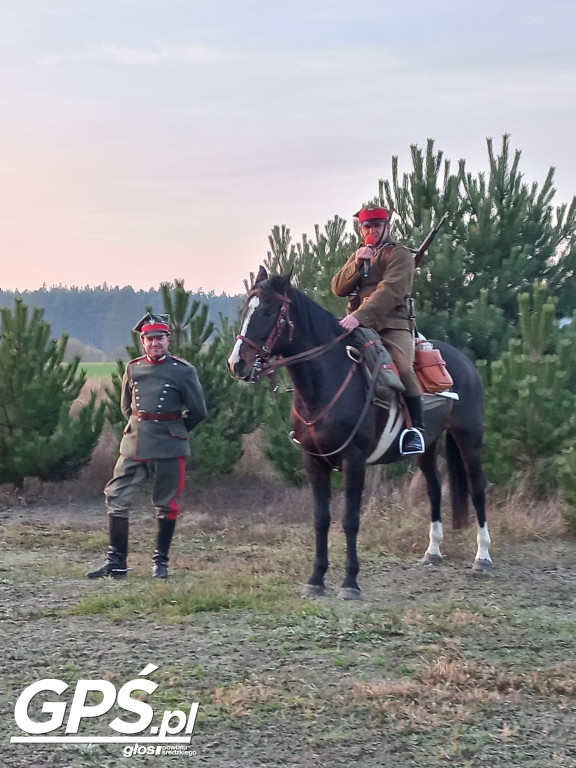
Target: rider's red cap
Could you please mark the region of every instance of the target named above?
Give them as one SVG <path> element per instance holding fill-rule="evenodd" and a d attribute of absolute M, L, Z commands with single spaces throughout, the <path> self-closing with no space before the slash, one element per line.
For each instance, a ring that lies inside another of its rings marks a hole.
<path fill-rule="evenodd" d="M 371 220 L 389 220 L 389 213 L 386 209 L 372 205 L 370 205 L 363 208 L 353 216 L 358 219 L 360 223 Z"/>

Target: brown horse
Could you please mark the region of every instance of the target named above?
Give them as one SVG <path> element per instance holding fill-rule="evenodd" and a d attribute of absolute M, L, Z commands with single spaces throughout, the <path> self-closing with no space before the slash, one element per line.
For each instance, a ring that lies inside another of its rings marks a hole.
<path fill-rule="evenodd" d="M 346 336 L 336 317 L 292 286 L 289 276 L 269 276 L 262 267 L 241 311 L 242 329 L 228 359 L 229 372 L 236 378 L 255 381 L 286 365 L 294 386 L 292 417 L 295 438 L 304 451 L 304 462 L 314 493 L 315 507 L 316 554 L 313 572 L 304 590 L 304 595 L 321 595 L 325 593 L 324 577 L 328 567 L 328 534 L 330 518 L 331 471 L 341 467 L 345 476 L 346 507 L 343 523 L 347 544 L 346 574 L 338 595 L 345 599 L 359 599 L 357 543 L 366 464 L 395 462 L 400 459 L 397 436 L 403 426 L 404 411 L 396 394 L 391 393 L 389 408 L 374 406 L 366 389 L 364 374 L 347 352 Z M 443 536 L 441 517 L 441 483 L 436 461 L 436 452 L 440 436 L 446 432 L 446 452 L 451 494 L 454 528 L 467 525 L 468 498 L 471 494 L 478 521 L 477 550 L 473 570 L 488 571 L 492 566 L 489 550 L 490 539 L 486 522 L 484 480 L 482 467 L 483 411 L 483 391 L 481 379 L 473 363 L 456 349 L 442 342 L 433 342 L 434 347 L 440 350 L 454 381 L 452 397 L 424 396 L 426 451 L 416 459 L 425 477 L 431 506 L 429 545 L 422 562 L 434 566 L 442 561 L 440 546 Z"/>

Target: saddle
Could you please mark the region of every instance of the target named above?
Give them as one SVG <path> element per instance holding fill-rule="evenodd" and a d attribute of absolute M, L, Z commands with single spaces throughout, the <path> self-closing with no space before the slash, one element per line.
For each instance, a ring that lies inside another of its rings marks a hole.
<path fill-rule="evenodd" d="M 390 354 L 382 342 L 378 333 L 370 328 L 360 327 L 353 331 L 352 337 L 353 347 L 347 347 L 348 355 L 361 365 L 367 380 L 368 387 L 373 386 L 372 402 L 377 405 L 388 408 L 399 392 L 403 392 L 405 388 L 396 371 Z"/>
<path fill-rule="evenodd" d="M 372 400 L 377 405 L 388 408 L 392 400 L 405 390 L 404 386 L 397 373 L 390 354 L 376 331 L 365 327 L 359 327 L 352 334 L 353 347 L 347 347 L 349 356 L 361 365 L 364 371 L 368 386 L 372 385 L 372 379 L 376 376 Z M 450 389 L 454 383 L 439 350 L 435 349 L 424 337 L 419 336 L 415 348 L 415 359 L 414 368 L 423 394 L 438 394 Z"/>

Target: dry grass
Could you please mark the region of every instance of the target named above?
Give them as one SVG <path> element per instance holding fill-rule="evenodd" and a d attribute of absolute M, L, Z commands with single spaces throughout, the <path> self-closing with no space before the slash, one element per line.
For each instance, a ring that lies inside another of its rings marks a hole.
<path fill-rule="evenodd" d="M 309 545 L 313 527 L 313 503 L 310 487 L 297 488 L 288 486 L 278 478 L 264 456 L 262 440 L 257 434 L 245 438 L 245 453 L 233 474 L 215 478 L 198 487 L 189 481 L 181 499 L 182 515 L 179 530 L 224 533 L 233 538 L 238 546 L 245 544 L 280 545 L 287 535 L 286 524 L 302 537 L 299 541 L 290 541 L 291 546 Z M 423 554 L 428 544 L 429 508 L 424 481 L 420 473 L 412 473 L 395 480 L 387 480 L 385 468 L 370 467 L 367 474 L 359 539 L 364 559 L 374 556 L 403 557 Z M 544 501 L 531 498 L 524 486 L 513 494 L 504 495 L 495 488 L 488 488 L 487 511 L 488 523 L 493 541 L 497 543 L 542 540 L 567 536 L 567 526 L 562 514 L 565 505 L 558 494 Z M 87 501 L 100 502 L 104 486 L 111 476 L 116 456 L 117 439 L 107 424 L 92 459 L 77 479 L 59 483 L 43 483 L 34 479 L 26 480 L 23 491 L 17 493 L 9 486 L 0 486 L 0 508 L 25 507 L 32 504 L 56 505 Z M 470 504 L 470 528 L 452 532 L 450 524 L 449 492 L 447 486 L 443 488 L 445 535 L 443 551 L 448 558 L 468 557 L 476 549 L 476 531 L 473 509 Z M 344 547 L 340 524 L 344 513 L 344 492 L 335 489 L 332 502 L 332 538 L 336 549 Z M 151 509 L 146 490 L 142 496 L 142 509 Z"/>
<path fill-rule="evenodd" d="M 111 427 L 105 425 L 103 432 L 88 464 L 82 469 L 77 478 L 60 482 L 44 482 L 36 478 L 26 478 L 22 490 L 15 490 L 12 484 L 0 485 L 0 508 L 24 507 L 34 504 L 68 504 L 89 499 L 102 498 L 103 488 L 111 476 L 116 457 L 117 441 Z"/>
<path fill-rule="evenodd" d="M 554 492 L 548 499 L 534 499 L 527 490 L 527 484 L 522 484 L 514 493 L 503 495 L 496 489 L 492 489 L 488 496 L 488 511 L 491 533 L 502 540 L 513 541 L 528 541 L 543 540 L 568 535 L 568 528 L 563 515 L 565 505 L 560 492 Z"/>
<path fill-rule="evenodd" d="M 376 474 L 367 480 L 363 503 L 361 534 L 364 546 L 372 551 L 384 552 L 390 556 L 404 557 L 411 552 L 422 555 L 428 544 L 429 508 L 424 479 L 420 472 L 395 481 L 383 481 Z M 494 486 L 487 489 L 486 514 L 491 537 L 494 542 L 511 542 L 546 540 L 567 536 L 569 532 L 563 513 L 565 504 L 560 494 L 556 492 L 547 499 L 536 499 L 529 495 L 528 484 L 523 484 L 513 493 L 504 493 Z M 451 530 L 451 521 L 449 488 L 445 480 L 442 491 L 445 537 L 443 547 L 444 556 L 456 557 L 465 552 L 475 551 L 477 527 L 473 505 L 469 504 L 469 527 L 461 531 Z"/>
<path fill-rule="evenodd" d="M 281 684 L 276 680 L 263 681 L 252 677 L 248 683 L 239 683 L 226 687 L 219 687 L 207 693 L 208 700 L 204 705 L 201 717 L 234 718 L 245 718 L 249 721 L 255 718 L 262 720 L 276 711 L 288 711 L 295 712 L 307 719 L 314 719 L 322 715 L 327 709 L 326 702 L 320 698 L 314 686 L 304 692 L 301 686 L 285 679 Z"/>
<path fill-rule="evenodd" d="M 396 680 L 385 679 L 375 682 L 356 682 L 353 688 L 353 697 L 356 702 L 368 706 L 373 717 L 386 722 L 400 730 L 411 728 L 430 730 L 456 722 L 469 722 L 479 710 L 485 708 L 487 704 L 523 696 L 560 697 L 573 698 L 576 694 L 576 666 L 572 663 L 560 664 L 545 670 L 535 669 L 529 673 L 518 673 L 507 668 L 502 664 L 496 666 L 469 660 L 453 648 L 450 655 L 441 655 L 430 664 L 423 664 L 410 679 Z"/>
<path fill-rule="evenodd" d="M 216 688 L 211 697 L 214 704 L 225 709 L 231 716 L 247 716 L 251 715 L 255 706 L 261 706 L 267 703 L 278 701 L 279 697 L 277 692 L 260 681 L 256 680 L 248 683 L 238 683 L 227 688 L 223 687 Z"/>

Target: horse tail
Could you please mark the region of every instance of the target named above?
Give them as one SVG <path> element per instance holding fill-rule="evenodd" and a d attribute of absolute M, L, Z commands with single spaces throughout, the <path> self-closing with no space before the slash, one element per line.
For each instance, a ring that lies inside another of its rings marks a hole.
<path fill-rule="evenodd" d="M 467 473 L 465 465 L 459 448 L 453 436 L 448 431 L 446 434 L 446 455 L 452 507 L 453 523 L 453 529 L 461 529 L 465 527 L 469 524 L 468 507 L 469 491 Z"/>

